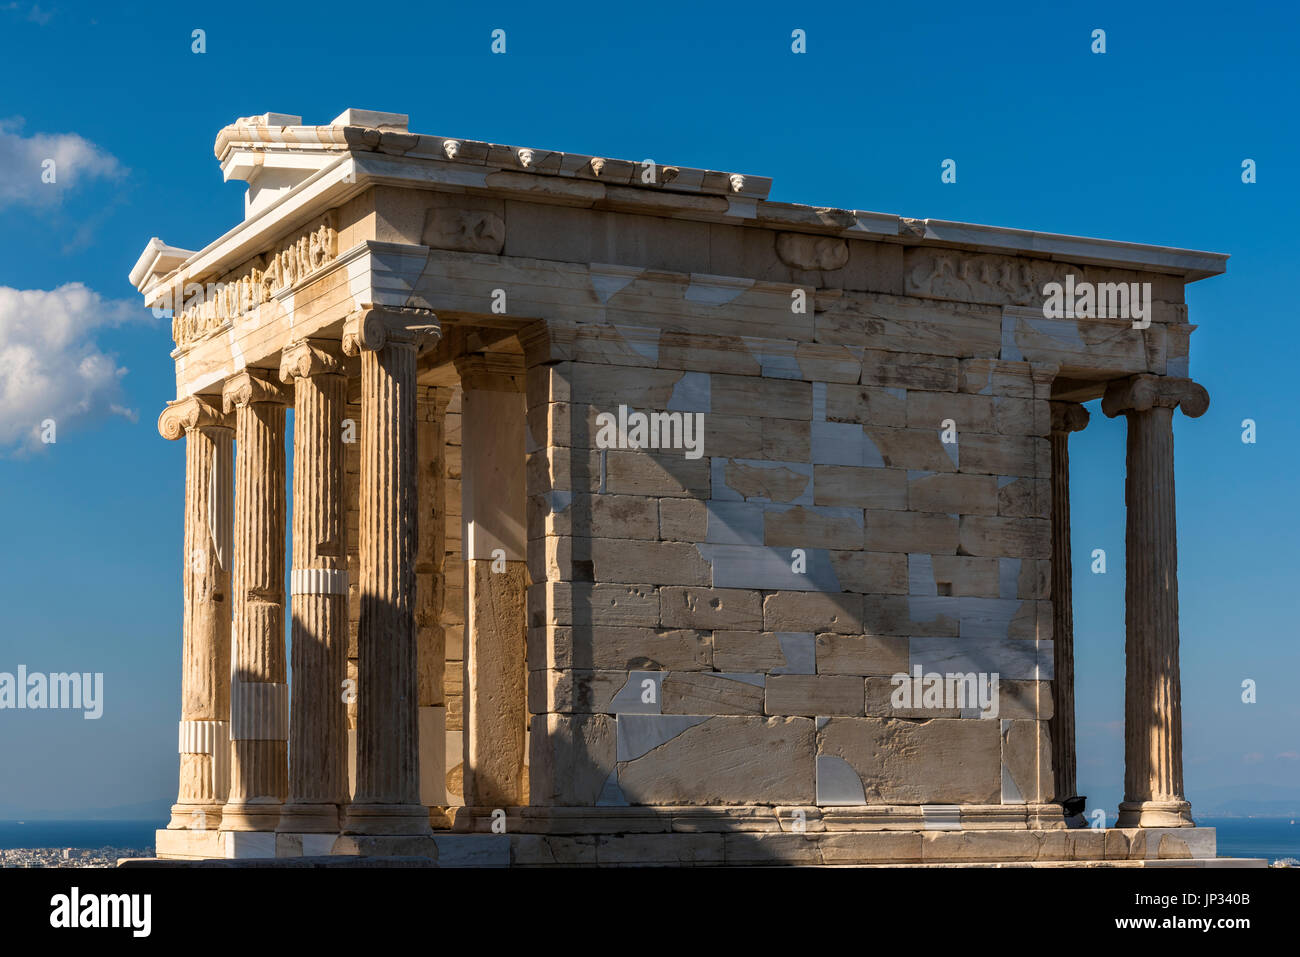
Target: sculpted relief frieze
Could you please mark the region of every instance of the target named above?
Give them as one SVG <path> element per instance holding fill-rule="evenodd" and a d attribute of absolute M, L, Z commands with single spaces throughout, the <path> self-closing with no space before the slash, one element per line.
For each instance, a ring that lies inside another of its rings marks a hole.
<path fill-rule="evenodd" d="M 1186 305 L 1161 299 L 1161 278 L 1154 274 L 1099 267 L 1083 267 L 1053 261 L 949 250 L 918 248 L 906 252 L 904 275 L 905 295 L 970 303 L 1026 307 L 1041 311 L 1044 318 L 1133 320 L 1135 329 L 1147 328 L 1153 323 L 1186 323 Z"/>
<path fill-rule="evenodd" d="M 175 309 L 172 326 L 173 340 L 178 347 L 184 347 L 205 337 L 226 323 L 254 310 L 285 290 L 292 287 L 335 260 L 337 256 L 337 231 L 331 218 L 327 218 L 316 226 L 300 235 L 293 241 L 258 257 L 259 265 L 252 266 L 242 276 L 217 283 L 186 283 L 183 290 L 176 292 L 181 301 L 180 308 Z"/>
<path fill-rule="evenodd" d="M 796 269 L 830 271 L 842 268 L 849 261 L 849 249 L 845 240 L 835 237 L 823 237 L 782 231 L 776 238 L 776 249 L 778 257 L 783 263 Z"/>
<path fill-rule="evenodd" d="M 1053 263 L 993 255 L 918 249 L 908 251 L 905 272 L 905 291 L 909 295 L 969 302 L 1027 306 L 1041 304 L 1043 284 L 1054 280 L 1066 267 Z"/>
<path fill-rule="evenodd" d="M 496 255 L 501 253 L 506 238 L 505 223 L 499 215 L 488 210 L 435 207 L 427 211 L 421 238 L 422 243 L 433 248 Z"/>

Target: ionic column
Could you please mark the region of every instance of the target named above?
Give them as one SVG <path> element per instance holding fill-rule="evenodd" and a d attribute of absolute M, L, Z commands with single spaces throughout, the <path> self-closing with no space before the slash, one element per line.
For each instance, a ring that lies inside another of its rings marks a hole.
<path fill-rule="evenodd" d="M 526 407 L 523 363 L 508 356 L 474 355 L 456 361 L 462 387 L 462 545 L 466 568 L 466 646 L 464 660 L 464 800 L 466 807 L 503 808 L 527 804 L 523 782 L 526 720 L 526 616 L 525 459 Z"/>
<path fill-rule="evenodd" d="M 1051 402 L 1051 593 L 1053 617 L 1054 661 L 1054 711 L 1049 724 L 1053 755 L 1056 801 L 1066 803 L 1077 797 L 1074 668 L 1073 639 L 1070 480 L 1068 441 L 1071 432 L 1082 430 L 1088 423 L 1090 415 L 1082 405 L 1070 402 Z"/>
<path fill-rule="evenodd" d="M 367 308 L 349 318 L 344 331 L 344 350 L 361 359 L 360 587 L 359 592 L 356 789 L 345 819 L 344 832 L 356 834 L 421 834 L 429 832 L 429 812 L 420 800 L 418 734 L 418 691 L 415 578 L 417 537 L 416 416 L 416 359 L 419 346 L 436 332 L 436 327 L 403 327 L 400 318 Z"/>
<path fill-rule="evenodd" d="M 355 787 L 355 774 L 357 701 L 358 639 L 360 608 L 359 585 L 360 577 L 359 548 L 360 478 L 360 436 L 361 406 L 359 400 L 359 373 L 349 373 L 349 401 L 346 407 L 344 426 L 345 500 L 345 523 L 347 528 L 348 612 L 347 676 L 348 686 L 345 704 L 347 715 L 348 792 L 350 800 Z"/>
<path fill-rule="evenodd" d="M 186 437 L 186 473 L 184 530 L 182 712 L 179 727 L 180 776 L 177 802 L 172 809 L 169 828 L 218 829 L 229 785 L 229 697 L 231 621 L 230 600 L 232 465 L 232 428 L 214 397 L 193 396 L 169 403 L 158 421 L 159 432 L 169 440 Z"/>
<path fill-rule="evenodd" d="M 1194 825 L 1183 788 L 1177 577 L 1177 554 L 1172 413 L 1179 405 L 1190 418 L 1204 414 L 1210 401 L 1204 388 L 1187 379 L 1140 375 L 1108 386 L 1102 409 L 1109 418 L 1124 413 L 1128 418 L 1126 500 L 1126 614 L 1125 793 L 1116 825 L 1120 827 L 1165 827 Z"/>
<path fill-rule="evenodd" d="M 247 370 L 229 379 L 222 394 L 226 413 L 235 412 L 235 511 L 231 709 L 232 766 L 229 797 L 223 812 L 222 829 L 234 831 L 274 831 L 287 791 L 288 694 L 283 614 L 286 489 L 285 436 L 286 394 L 265 370 Z"/>
<path fill-rule="evenodd" d="M 431 808 L 446 806 L 446 714 L 444 688 L 446 662 L 445 639 L 442 617 L 446 590 L 444 572 L 446 541 L 445 486 L 445 412 L 453 394 L 453 389 L 421 386 L 417 403 L 418 509 L 416 580 L 416 616 L 419 687 L 419 710 L 418 723 L 421 802 Z"/>
<path fill-rule="evenodd" d="M 341 807 L 347 803 L 347 721 L 344 691 L 348 640 L 346 527 L 344 513 L 344 473 L 343 424 L 347 386 L 340 343 L 321 340 L 296 341 L 282 352 L 280 379 L 294 385 L 294 437 L 292 559 L 290 575 L 292 691 L 289 736 L 289 788 L 277 830 L 288 832 L 339 832 Z"/>

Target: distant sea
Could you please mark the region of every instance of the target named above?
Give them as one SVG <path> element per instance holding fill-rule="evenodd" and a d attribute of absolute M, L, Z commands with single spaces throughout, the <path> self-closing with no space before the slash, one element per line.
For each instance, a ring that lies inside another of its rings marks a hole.
<path fill-rule="evenodd" d="M 0 849 L 27 848 L 69 848 L 92 849 L 107 847 L 134 849 L 153 848 L 155 841 L 155 830 L 166 826 L 166 820 L 102 820 L 80 821 L 64 820 L 0 821 Z"/>
<path fill-rule="evenodd" d="M 1193 812 L 1197 825 L 1216 828 L 1218 857 L 1241 857 L 1266 858 L 1271 862 L 1280 858 L 1291 858 L 1300 860 L 1300 818 L 1211 818 L 1198 816 Z"/>
<path fill-rule="evenodd" d="M 166 820 L 151 819 L 123 821 L 0 821 L 0 849 L 25 848 L 88 848 L 112 847 L 141 849 L 154 846 L 155 830 L 166 825 Z M 1300 823 L 1292 824 L 1289 818 L 1198 818 L 1198 825 L 1216 828 L 1219 857 L 1242 857 L 1265 858 L 1270 861 L 1286 857 L 1300 859 Z"/>

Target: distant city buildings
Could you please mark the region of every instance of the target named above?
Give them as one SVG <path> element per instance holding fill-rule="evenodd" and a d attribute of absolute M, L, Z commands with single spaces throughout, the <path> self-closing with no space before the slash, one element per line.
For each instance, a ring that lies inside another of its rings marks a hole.
<path fill-rule="evenodd" d="M 101 868 L 116 867 L 118 860 L 123 858 L 152 857 L 155 853 L 153 847 L 139 848 L 100 847 L 96 849 L 74 848 L 34 848 L 0 849 L 0 867 L 9 868 Z"/>

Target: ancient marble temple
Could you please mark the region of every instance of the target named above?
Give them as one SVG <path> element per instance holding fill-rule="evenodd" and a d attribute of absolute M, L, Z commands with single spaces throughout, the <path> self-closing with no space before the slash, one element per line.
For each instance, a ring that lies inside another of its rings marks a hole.
<path fill-rule="evenodd" d="M 1209 396 L 1190 378 L 1185 284 L 1223 272 L 1225 255 L 770 201 L 768 178 L 415 134 L 402 114 L 349 110 L 324 127 L 282 113 L 243 118 L 219 132 L 214 149 L 225 177 L 248 182 L 243 221 L 196 252 L 151 240 L 130 276 L 148 305 L 171 312 L 177 392 L 159 417 L 161 435 L 184 444 L 183 646 L 177 799 L 157 852 L 171 858 L 426 855 L 445 865 L 1055 862 L 1196 862 L 1215 857 L 1214 830 L 1195 827 L 1182 777 L 1173 417 L 1202 415 Z M 1093 400 L 1127 425 L 1127 547 L 1124 791 L 1105 828 L 1086 827 L 1075 775 L 1068 443 Z"/>

